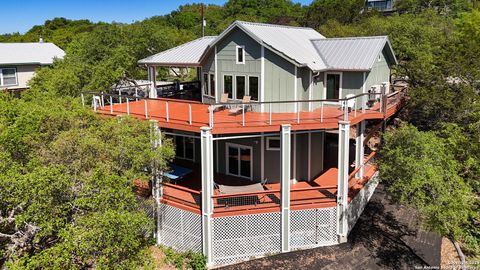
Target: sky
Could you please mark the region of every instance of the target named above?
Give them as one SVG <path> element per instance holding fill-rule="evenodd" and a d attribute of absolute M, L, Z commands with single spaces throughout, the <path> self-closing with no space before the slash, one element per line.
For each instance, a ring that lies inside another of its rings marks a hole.
<path fill-rule="evenodd" d="M 0 20 L 0 34 L 19 32 L 23 34 L 35 25 L 42 25 L 45 20 L 52 19 L 56 17 L 64 17 L 70 19 L 88 19 L 94 22 L 102 21 L 105 22 L 117 22 L 130 23 L 134 21 L 138 21 L 152 16 L 167 14 L 176 9 L 180 5 L 197 2 L 202 2 L 206 4 L 215 4 L 220 5 L 224 4 L 227 0 L 177 0 L 173 1 L 165 0 L 41 0 L 16 0 L 12 1 L 0 0 L 1 13 Z M 309 4 L 312 0 L 294 0 L 292 1 L 304 4 Z"/>

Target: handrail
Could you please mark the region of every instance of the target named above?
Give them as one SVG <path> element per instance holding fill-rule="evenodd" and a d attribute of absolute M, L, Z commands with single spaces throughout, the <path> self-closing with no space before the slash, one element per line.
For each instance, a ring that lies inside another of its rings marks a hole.
<path fill-rule="evenodd" d="M 184 100 L 168 98 L 158 98 L 144 97 L 138 96 L 120 95 L 116 94 L 99 92 L 89 91 L 85 91 L 80 93 L 83 95 L 84 94 L 102 95 L 116 97 L 122 98 L 121 97 L 129 98 L 133 98 L 147 100 L 155 100 L 173 102 L 177 103 L 192 104 L 201 104 L 201 102 L 197 101 L 188 100 Z"/>
<path fill-rule="evenodd" d="M 375 156 L 377 152 L 376 151 L 372 151 L 374 152 L 370 153 L 364 161 L 363 164 L 355 168 L 355 170 L 351 173 L 350 174 L 348 180 L 349 178 L 349 180 L 353 178 L 358 171 L 363 167 Z"/>
<path fill-rule="evenodd" d="M 249 196 L 262 195 L 274 193 L 278 193 L 281 191 L 279 190 L 264 190 L 266 191 L 248 192 L 240 193 L 222 194 L 216 194 L 212 195 L 212 198 L 227 198 L 234 197 Z"/>
<path fill-rule="evenodd" d="M 169 187 L 180 190 L 194 194 L 199 195 L 201 195 L 201 191 L 191 189 L 181 186 L 168 183 L 161 183 L 159 184 L 168 187 Z"/>

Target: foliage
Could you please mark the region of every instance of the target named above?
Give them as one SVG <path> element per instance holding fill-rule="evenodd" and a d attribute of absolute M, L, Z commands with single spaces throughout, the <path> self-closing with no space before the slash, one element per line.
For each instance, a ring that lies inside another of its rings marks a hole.
<path fill-rule="evenodd" d="M 165 263 L 170 265 L 174 265 L 178 269 L 184 269 L 185 266 L 187 269 L 200 270 L 206 269 L 206 260 L 204 255 L 197 253 L 191 252 L 187 252 L 181 253 L 176 251 L 169 247 L 163 247 L 162 249 L 165 255 Z"/>

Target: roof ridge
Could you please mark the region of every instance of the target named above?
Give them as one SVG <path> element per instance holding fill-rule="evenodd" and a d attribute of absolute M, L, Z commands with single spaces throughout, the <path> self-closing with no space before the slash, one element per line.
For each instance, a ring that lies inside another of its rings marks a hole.
<path fill-rule="evenodd" d="M 172 47 L 166 50 L 156 53 L 138 61 L 149 59 L 152 58 L 161 53 L 165 53 L 171 51 L 171 50 L 186 46 L 188 44 L 192 43 L 196 41 L 201 40 L 208 38 L 215 38 L 218 36 L 206 36 L 198 38 L 197 38 L 187 42 L 179 45 L 177 46 Z"/>
<path fill-rule="evenodd" d="M 344 37 L 327 38 L 321 39 L 311 39 L 312 43 L 314 41 L 320 41 L 337 40 L 347 40 L 364 39 L 376 39 L 380 38 L 384 39 L 389 37 L 387 35 L 383 35 L 381 36 L 362 36 Z"/>
<path fill-rule="evenodd" d="M 237 23 L 246 24 L 258 25 L 270 27 L 287 28 L 297 29 L 312 30 L 317 32 L 316 30 L 310 27 L 294 26 L 289 25 L 273 24 L 268 23 L 252 22 L 238 20 L 234 21 Z"/>

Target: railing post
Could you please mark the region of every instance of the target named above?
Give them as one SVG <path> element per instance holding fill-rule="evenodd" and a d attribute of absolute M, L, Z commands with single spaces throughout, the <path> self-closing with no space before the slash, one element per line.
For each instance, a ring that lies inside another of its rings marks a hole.
<path fill-rule="evenodd" d="M 103 108 L 104 106 L 104 94 L 105 93 L 101 92 L 100 107 Z"/>
<path fill-rule="evenodd" d="M 344 119 L 342 120 L 347 121 L 348 121 L 348 106 L 347 106 L 348 104 L 346 100 L 343 100 L 342 103 L 343 103 L 344 115 Z"/>
<path fill-rule="evenodd" d="M 362 179 L 364 175 L 364 140 L 365 124 L 366 119 L 357 124 L 356 151 L 356 158 L 355 163 L 356 167 L 362 166 L 356 174 L 355 177 L 359 179 Z"/>
<path fill-rule="evenodd" d="M 211 128 L 207 127 L 201 127 L 201 171 L 202 191 L 201 195 L 202 199 L 202 247 L 203 255 L 206 256 L 206 261 L 207 267 L 212 265 L 213 261 L 212 232 L 212 226 L 213 202 L 212 198 L 213 192 L 213 138 L 211 132 Z"/>
<path fill-rule="evenodd" d="M 84 95 L 82 92 L 81 95 L 82 106 L 85 107 L 85 104 Z"/>
<path fill-rule="evenodd" d="M 138 101 L 138 90 L 139 89 L 135 88 L 135 93 L 136 101 Z"/>
<path fill-rule="evenodd" d="M 363 94 L 362 99 L 362 113 L 365 113 L 365 107 L 367 106 L 367 102 L 366 99 L 367 95 L 365 94 Z"/>
<path fill-rule="evenodd" d="M 97 109 L 97 103 L 95 99 L 95 94 L 92 98 L 94 110 L 96 113 Z"/>
<path fill-rule="evenodd" d="M 282 252 L 286 252 L 290 251 L 290 180 L 291 174 L 290 170 L 291 160 L 291 125 L 285 124 L 281 126 L 281 169 L 281 232 Z"/>
<path fill-rule="evenodd" d="M 167 100 L 166 103 L 166 122 L 169 122 L 169 105 Z"/>
<path fill-rule="evenodd" d="M 349 141 L 350 123 L 347 121 L 339 121 L 338 146 L 338 177 L 337 206 L 337 217 L 338 223 L 337 231 L 338 239 L 339 243 L 343 243 L 347 241 L 348 229 L 348 217 L 347 213 L 348 207 L 348 183 L 349 155 Z"/>
<path fill-rule="evenodd" d="M 269 103 L 269 125 L 272 125 L 272 103 Z"/>
<path fill-rule="evenodd" d="M 192 111 L 191 104 L 189 104 L 189 124 L 192 125 Z"/>
<path fill-rule="evenodd" d="M 148 118 L 148 110 L 147 99 L 144 99 L 144 104 L 145 114 L 145 118 Z"/>
<path fill-rule="evenodd" d="M 244 128 L 245 124 L 245 104 L 242 103 L 242 125 Z"/>
<path fill-rule="evenodd" d="M 380 106 L 381 112 L 385 114 L 386 112 L 386 107 L 387 103 L 386 96 L 386 84 L 384 83 L 382 83 L 381 90 L 381 101 Z"/>
<path fill-rule="evenodd" d="M 127 115 L 130 115 L 130 113 L 129 100 L 127 96 L 126 101 Z"/>
<path fill-rule="evenodd" d="M 324 104 L 322 100 L 321 105 L 321 122 L 323 122 L 324 114 Z"/>
<path fill-rule="evenodd" d="M 213 107 L 211 106 L 208 107 L 209 113 L 209 127 L 212 128 L 213 128 L 214 124 L 214 122 Z"/>
<path fill-rule="evenodd" d="M 121 94 L 121 90 L 118 90 L 119 102 L 119 104 L 122 104 Z"/>
<path fill-rule="evenodd" d="M 113 114 L 113 98 L 110 94 L 109 98 L 110 104 L 110 113 Z"/>

